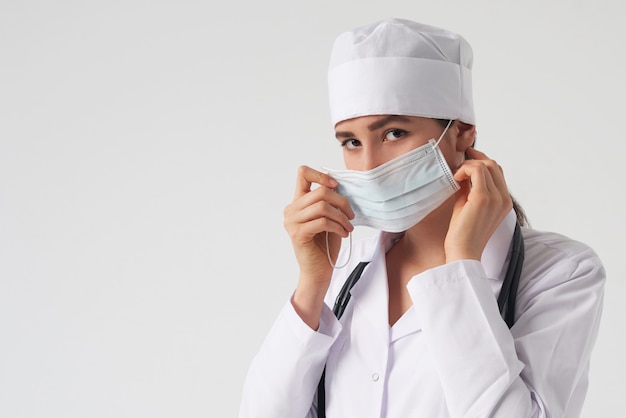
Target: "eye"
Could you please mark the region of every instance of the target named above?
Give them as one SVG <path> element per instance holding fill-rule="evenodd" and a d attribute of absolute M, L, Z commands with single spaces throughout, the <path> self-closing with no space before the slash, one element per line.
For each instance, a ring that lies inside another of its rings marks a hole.
<path fill-rule="evenodd" d="M 361 144 L 359 140 L 355 139 L 347 139 L 341 143 L 341 146 L 346 148 L 349 149 L 354 149 L 360 146 Z"/>
<path fill-rule="evenodd" d="M 385 133 L 385 140 L 392 141 L 398 140 L 399 139 L 407 134 L 407 131 L 400 129 L 391 129 L 386 132 Z"/>

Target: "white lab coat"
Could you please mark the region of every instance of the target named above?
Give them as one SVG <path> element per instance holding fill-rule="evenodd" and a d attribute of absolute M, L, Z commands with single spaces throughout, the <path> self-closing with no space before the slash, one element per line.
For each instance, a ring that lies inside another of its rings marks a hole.
<path fill-rule="evenodd" d="M 388 294 L 385 255 L 399 235 L 384 233 L 355 244 L 349 265 L 336 271 L 330 286 L 318 331 L 311 330 L 287 302 L 251 365 L 245 382 L 239 418 L 309 418 L 317 416 L 312 406 L 321 374 L 326 364 L 326 409 L 328 418 L 551 417 L 579 417 L 587 387 L 589 358 L 596 339 L 602 307 L 605 272 L 596 254 L 585 245 L 557 234 L 522 229 L 525 246 L 525 260 L 518 290 L 515 325 L 509 330 L 499 314 L 496 300 L 508 263 L 508 255 L 516 216 L 511 212 L 491 237 L 480 262 L 467 260 L 440 266 L 413 277 L 407 286 L 414 305 L 390 328 L 388 324 Z M 352 298 L 341 320 L 335 318 L 330 308 L 345 279 L 359 261 L 372 260 L 352 290 Z"/>

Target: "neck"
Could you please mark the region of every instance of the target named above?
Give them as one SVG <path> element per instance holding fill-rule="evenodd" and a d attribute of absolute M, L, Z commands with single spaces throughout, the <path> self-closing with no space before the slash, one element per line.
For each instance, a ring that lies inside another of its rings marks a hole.
<path fill-rule="evenodd" d="M 450 198 L 426 217 L 422 221 L 405 232 L 403 236 L 393 248 L 388 252 L 388 262 L 392 257 L 394 262 L 407 267 L 411 270 L 418 271 L 422 271 L 445 263 L 445 257 L 444 244 L 448 229 L 454 203 L 454 199 Z"/>
<path fill-rule="evenodd" d="M 444 243 L 448 230 L 454 203 L 454 199 L 449 199 L 432 212 L 419 223 L 405 232 L 405 238 L 420 252 L 439 252 L 444 253 Z"/>
<path fill-rule="evenodd" d="M 454 196 L 432 212 L 418 224 L 406 231 L 402 237 L 390 250 L 386 255 L 389 298 L 389 324 L 393 325 L 409 308 L 413 304 L 405 286 L 412 277 L 428 269 L 444 264 L 446 260 L 444 246 L 445 239 L 452 214 L 452 210 L 454 203 Z"/>

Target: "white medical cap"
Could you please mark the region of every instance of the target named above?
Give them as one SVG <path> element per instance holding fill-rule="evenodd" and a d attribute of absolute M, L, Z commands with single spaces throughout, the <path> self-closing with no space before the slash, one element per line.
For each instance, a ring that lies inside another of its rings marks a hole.
<path fill-rule="evenodd" d="M 388 19 L 343 33 L 335 40 L 331 55 L 328 78 L 331 119 L 334 125 L 343 120 L 360 116 L 389 114 L 426 117 L 441 119 L 458 119 L 469 124 L 475 125 L 472 94 L 471 71 L 473 55 L 470 46 L 464 38 L 446 30 L 402 19 Z"/>

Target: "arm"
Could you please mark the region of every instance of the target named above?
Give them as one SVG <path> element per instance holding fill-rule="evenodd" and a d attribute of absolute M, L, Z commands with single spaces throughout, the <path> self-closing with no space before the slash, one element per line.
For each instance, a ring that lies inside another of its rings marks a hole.
<path fill-rule="evenodd" d="M 336 261 L 340 246 L 341 237 L 347 237 L 354 229 L 349 220 L 355 217 L 347 199 L 333 190 L 339 184 L 328 175 L 302 165 L 298 172 L 294 201 L 284 209 L 284 224 L 292 243 L 300 271 L 299 280 L 292 301 L 294 308 L 303 321 L 313 329 L 317 329 L 324 304 L 324 298 L 329 286 L 333 270 L 329 257 Z M 321 186 L 313 190 L 311 187 L 315 182 Z"/>
<path fill-rule="evenodd" d="M 587 370 L 592 347 L 596 338 L 601 309 L 604 284 L 604 271 L 595 254 L 580 244 L 569 241 L 558 245 L 574 245 L 583 251 L 565 253 L 563 249 L 537 244 L 528 248 L 522 286 L 518 295 L 518 311 L 514 327 L 509 331 L 499 314 L 492 290 L 480 263 L 473 261 L 462 261 L 439 267 L 414 277 L 408 286 L 414 305 L 423 321 L 423 331 L 436 355 L 436 364 L 452 417 L 579 417 L 586 388 Z"/>
<path fill-rule="evenodd" d="M 526 259 L 522 273 L 524 283 L 518 294 L 518 316 L 512 330 L 508 329 L 499 314 L 492 290 L 479 260 L 488 239 L 512 205 L 501 167 L 478 150 L 468 149 L 467 153 L 472 159 L 464 162 L 455 173 L 455 179 L 463 186 L 457 196 L 445 242 L 446 264 L 414 277 L 407 287 L 416 308 L 424 321 L 423 330 L 437 354 L 436 362 L 451 415 L 455 417 L 578 417 L 586 388 L 586 376 L 591 348 L 595 342 L 602 303 L 604 272 L 601 264 L 593 252 L 583 245 L 564 238 L 545 235 L 534 240 L 526 240 Z"/>
<path fill-rule="evenodd" d="M 298 172 L 294 200 L 284 209 L 284 224 L 292 243 L 300 271 L 300 277 L 292 299 L 284 308 L 250 367 L 245 384 L 239 417 L 295 418 L 314 417 L 316 412 L 311 406 L 330 348 L 342 329 L 340 324 L 324 302 L 333 271 L 329 256 L 336 260 L 340 245 L 340 237 L 347 237 L 353 228 L 349 221 L 354 215 L 346 199 L 332 190 L 338 183 L 329 176 L 302 165 Z M 312 183 L 316 183 L 321 186 L 312 191 Z M 325 248 L 328 241 L 330 249 Z"/>
<path fill-rule="evenodd" d="M 287 303 L 281 312 L 259 351 L 252 362 L 245 382 L 239 418 L 315 418 L 316 412 L 311 408 L 320 378 L 330 350 L 341 330 L 341 326 L 329 308 L 324 305 L 319 322 L 319 328 L 317 332 L 309 328 L 297 314 L 291 302 Z"/>

